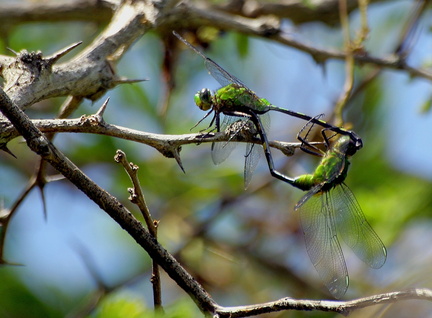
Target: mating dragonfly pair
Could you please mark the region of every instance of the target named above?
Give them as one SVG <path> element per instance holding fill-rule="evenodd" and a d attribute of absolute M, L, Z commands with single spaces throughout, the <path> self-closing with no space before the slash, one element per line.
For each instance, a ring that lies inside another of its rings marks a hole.
<path fill-rule="evenodd" d="M 385 262 L 387 254 L 383 243 L 367 221 L 354 195 L 344 182 L 349 166 L 349 157 L 355 154 L 363 146 L 361 138 L 354 132 L 340 128 L 314 117 L 274 106 L 265 99 L 259 97 L 239 80 L 209 58 L 174 31 L 175 36 L 204 59 L 206 69 L 223 86 L 213 93 L 205 87 L 195 95 L 194 101 L 201 110 L 209 111 L 205 118 L 210 114 L 215 114 L 209 126 L 215 125 L 218 132 L 232 126 L 237 126 L 233 133 L 240 133 L 243 128 L 247 128 L 260 138 L 271 175 L 295 187 L 307 192 L 294 207 L 299 212 L 308 254 L 321 279 L 335 298 L 340 298 L 346 293 L 349 283 L 348 273 L 338 234 L 360 259 L 373 268 L 381 268 Z M 297 137 L 301 142 L 301 149 L 308 153 L 322 157 L 321 161 L 313 174 L 307 174 L 294 178 L 288 177 L 275 170 L 267 136 L 270 111 L 276 111 L 308 121 L 304 129 L 309 125 L 318 125 L 323 127 L 322 133 L 327 151 L 321 150 L 306 140 L 311 127 L 303 138 L 299 132 Z M 261 148 L 253 143 L 247 143 L 245 159 L 245 188 L 249 183 L 253 172 L 260 158 Z M 219 164 L 227 158 L 234 147 L 234 142 L 212 143 L 212 157 L 215 164 Z M 332 144 L 325 132 L 330 131 L 339 136 Z M 226 116 L 221 124 L 221 114 Z M 237 121 L 244 124 L 236 125 Z"/>

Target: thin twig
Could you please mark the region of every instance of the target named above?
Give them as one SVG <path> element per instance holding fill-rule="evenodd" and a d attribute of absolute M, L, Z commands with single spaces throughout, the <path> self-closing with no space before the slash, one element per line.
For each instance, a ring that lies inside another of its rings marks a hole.
<path fill-rule="evenodd" d="M 385 293 L 357 299 L 349 301 L 311 300 L 300 300 L 289 298 L 285 298 L 272 302 L 247 306 L 229 307 L 219 307 L 217 311 L 218 318 L 227 317 L 233 318 L 240 317 L 249 317 L 264 313 L 277 312 L 285 310 L 304 310 L 308 311 L 315 310 L 329 312 L 334 312 L 346 315 L 355 310 L 376 305 L 392 303 L 402 300 L 420 299 L 425 300 L 432 301 L 432 291 L 429 289 L 410 289 L 410 290 Z"/>
<path fill-rule="evenodd" d="M 168 253 L 142 225 L 117 199 L 100 187 L 86 175 L 61 152 L 51 143 L 45 137 L 37 128 L 23 111 L 11 101 L 7 95 L 0 88 L 0 110 L 11 122 L 25 138 L 30 149 L 40 155 L 80 190 L 83 192 L 134 238 L 138 244 L 144 248 L 152 259 L 156 261 L 178 285 L 190 295 L 202 312 L 209 314 L 214 312 L 214 309 L 217 305 L 211 297 L 206 291 L 177 261 L 172 255 Z"/>
<path fill-rule="evenodd" d="M 399 56 L 399 60 L 404 61 L 413 45 L 414 41 L 415 31 L 422 16 L 431 0 L 423 0 L 413 4 L 413 9 L 403 28 L 400 36 L 398 42 L 397 42 L 393 51 L 394 55 Z M 378 67 L 371 70 L 357 86 L 353 91 L 351 95 L 351 99 L 362 91 L 380 75 L 385 68 L 383 67 Z"/>
<path fill-rule="evenodd" d="M 46 169 L 44 161 L 41 158 L 38 168 L 34 174 L 29 180 L 27 184 L 22 192 L 15 201 L 12 206 L 9 210 L 2 208 L 0 219 L 0 224 L 1 228 L 0 235 L 0 264 L 17 265 L 22 265 L 6 261 L 4 254 L 5 239 L 8 232 L 10 222 L 13 217 L 18 210 L 21 205 L 34 188 L 38 187 L 40 191 L 43 210 L 45 221 L 47 218 L 47 210 L 45 197 L 44 190 L 45 185 L 50 182 L 55 181 L 62 179 L 61 177 L 57 176 L 45 176 Z"/>
<path fill-rule="evenodd" d="M 272 40 L 299 50 L 311 55 L 316 61 L 323 62 L 330 59 L 345 60 L 348 53 L 334 49 L 330 49 L 318 48 L 314 45 L 299 41 L 295 37 L 273 25 L 267 23 L 267 20 L 259 19 L 249 19 L 222 13 L 221 11 L 208 10 L 208 6 L 201 3 L 193 4 L 182 2 L 181 5 L 172 10 L 172 14 L 182 17 L 182 21 L 191 21 L 191 23 L 202 25 L 209 25 L 222 30 L 237 31 L 245 34 L 257 36 Z M 352 56 L 356 63 L 360 65 L 369 64 L 373 66 L 406 71 L 411 77 L 421 77 L 432 81 L 432 72 L 428 70 L 412 67 L 408 65 L 398 56 L 390 55 L 386 57 L 379 57 L 373 56 L 365 52 L 358 52 Z"/>
<path fill-rule="evenodd" d="M 128 190 L 130 194 L 129 200 L 138 206 L 143 216 L 150 234 L 157 240 L 157 229 L 159 221 L 153 219 L 145 199 L 138 177 L 138 171 L 139 167 L 131 162 L 128 162 L 126 155 L 122 150 L 117 150 L 116 154 L 114 158 L 116 162 L 121 163 L 131 180 L 134 188 L 129 188 Z M 161 291 L 161 282 L 159 268 L 158 264 L 153 259 L 152 268 L 152 276 L 151 280 L 153 288 L 154 303 L 155 309 L 163 311 Z"/>
<path fill-rule="evenodd" d="M 334 108 L 335 122 L 336 126 L 343 126 L 343 115 L 342 117 L 343 110 L 349 99 L 353 88 L 354 82 L 354 68 L 353 49 L 350 36 L 350 32 L 348 14 L 346 0 L 339 0 L 339 8 L 341 24 L 343 32 L 344 44 L 345 49 L 346 53 L 345 64 L 345 81 L 343 91 L 340 96 Z"/>

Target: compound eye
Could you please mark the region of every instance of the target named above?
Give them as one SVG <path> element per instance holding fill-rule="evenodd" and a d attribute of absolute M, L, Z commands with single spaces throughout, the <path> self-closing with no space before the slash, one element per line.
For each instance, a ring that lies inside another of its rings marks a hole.
<path fill-rule="evenodd" d="M 194 95 L 194 100 L 196 104 L 200 109 L 205 111 L 209 110 L 212 106 L 212 95 L 210 90 L 206 88 L 204 88 L 198 92 Z"/>
<path fill-rule="evenodd" d="M 363 147 L 363 144 L 361 139 L 357 139 L 353 140 L 351 138 L 348 147 L 346 151 L 346 153 L 348 156 L 352 156 L 359 150 Z"/>

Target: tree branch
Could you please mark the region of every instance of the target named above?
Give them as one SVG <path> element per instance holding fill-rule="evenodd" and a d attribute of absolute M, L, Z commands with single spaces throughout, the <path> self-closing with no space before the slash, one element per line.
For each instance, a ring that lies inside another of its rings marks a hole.
<path fill-rule="evenodd" d="M 135 239 L 137 243 L 145 249 L 152 259 L 156 261 L 178 285 L 190 295 L 200 309 L 205 313 L 213 312 L 216 304 L 211 297 L 203 288 L 157 241 L 127 209 L 114 197 L 96 184 L 75 165 L 46 138 L 37 128 L 19 107 L 13 104 L 3 90 L 0 90 L 0 109 L 2 112 L 25 138 L 30 149 L 41 156 L 93 201 L 112 218 Z"/>
<path fill-rule="evenodd" d="M 103 135 L 143 143 L 156 149 L 165 156 L 169 158 L 175 158 L 180 152 L 181 146 L 189 144 L 197 144 L 213 142 L 226 142 L 230 141 L 241 142 L 253 142 L 259 144 L 262 142 L 258 139 L 251 139 L 241 134 L 237 134 L 233 137 L 229 131 L 217 133 L 200 133 L 177 135 L 157 134 L 139 131 L 125 127 L 109 124 L 104 121 L 100 112 L 94 115 L 83 116 L 75 119 L 38 119 L 31 120 L 33 125 L 45 133 L 87 133 Z M 0 123 L 1 127 L 0 134 L 0 144 L 5 145 L 11 140 L 19 136 L 19 132 L 13 125 L 8 122 Z M 296 148 L 300 147 L 302 143 L 296 142 L 270 141 L 270 146 L 281 151 L 288 156 L 292 156 Z"/>
<path fill-rule="evenodd" d="M 308 54 L 317 62 L 322 63 L 329 59 L 345 60 L 347 57 L 347 53 L 337 50 L 320 48 L 297 40 L 280 29 L 279 21 L 268 17 L 258 18 L 254 19 L 241 17 L 236 16 L 222 12 L 209 10 L 207 5 L 200 3 L 193 5 L 186 3 L 180 3 L 182 4 L 172 10 L 171 14 L 185 21 L 183 28 L 196 27 L 204 25 L 208 25 L 223 30 L 235 31 L 246 34 L 267 38 L 285 45 L 295 48 Z M 356 63 L 361 65 L 368 64 L 378 67 L 406 71 L 410 76 L 424 78 L 432 81 L 432 72 L 407 65 L 404 58 L 393 54 L 386 57 L 377 57 L 369 55 L 367 52 L 358 52 L 352 55 L 352 57 Z M 167 20 L 165 24 L 173 24 L 178 21 Z"/>
<path fill-rule="evenodd" d="M 66 1 L 61 1 L 28 2 L 20 3 L 0 4 L 0 21 L 2 21 L 2 27 L 9 27 L 20 23 L 35 22 L 41 21 L 46 22 L 84 21 L 100 23 L 109 21 L 113 14 L 113 5 L 112 1 L 98 0 L 82 0 Z"/>
<path fill-rule="evenodd" d="M 83 96 L 92 100 L 96 100 L 108 90 L 123 82 L 123 78 L 117 76 L 114 64 L 139 37 L 147 31 L 154 22 L 155 15 L 153 3 L 148 4 L 141 1 L 124 1 L 123 5 L 119 7 L 106 29 L 86 48 L 70 61 L 57 65 L 53 65 L 51 57 L 44 58 L 40 52 L 30 53 L 23 51 L 15 59 L 8 56 L 0 56 L 0 67 L 1 75 L 5 81 L 5 91 L 13 102 L 23 109 L 28 107 L 41 100 L 59 96 Z"/>
<path fill-rule="evenodd" d="M 432 291 L 428 289 L 409 289 L 411 290 L 393 292 L 380 294 L 348 301 L 335 301 L 313 300 L 298 300 L 290 298 L 285 298 L 272 302 L 247 306 L 229 307 L 219 307 L 217 311 L 219 318 L 226 317 L 234 318 L 239 317 L 248 317 L 264 313 L 277 312 L 285 310 L 301 310 L 308 311 L 315 310 L 329 312 L 334 312 L 346 315 L 355 310 L 376 305 L 392 303 L 402 300 L 411 300 L 416 299 L 432 301 Z"/>

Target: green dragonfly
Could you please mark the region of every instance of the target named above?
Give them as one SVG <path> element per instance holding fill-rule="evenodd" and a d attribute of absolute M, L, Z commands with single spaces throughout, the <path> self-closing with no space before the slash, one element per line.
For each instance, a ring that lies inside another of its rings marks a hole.
<path fill-rule="evenodd" d="M 305 147 L 309 147 L 309 153 L 313 153 L 322 157 L 321 162 L 312 174 L 306 174 L 290 180 L 289 183 L 298 188 L 307 192 L 295 206 L 295 210 L 299 212 L 307 250 L 309 256 L 321 279 L 334 297 L 339 299 L 346 293 L 349 283 L 349 277 L 343 253 L 339 241 L 339 237 L 346 243 L 361 260 L 371 267 L 377 269 L 382 267 L 386 260 L 387 254 L 385 246 L 367 221 L 360 206 L 351 190 L 344 182 L 347 175 L 349 164 L 348 158 L 357 151 L 356 144 L 346 135 L 341 135 L 331 146 L 323 131 L 324 140 L 327 147 L 326 151 L 317 152 L 318 147 L 308 144 L 305 138 L 299 138 Z"/>
<path fill-rule="evenodd" d="M 268 131 L 269 121 L 268 112 L 272 110 L 284 113 L 307 121 L 321 126 L 336 133 L 349 136 L 358 150 L 363 146 L 361 138 L 354 132 L 338 127 L 332 125 L 315 117 L 273 106 L 270 102 L 263 98 L 259 98 L 253 91 L 248 88 L 238 79 L 226 71 L 211 59 L 206 56 L 177 33 L 173 31 L 174 35 L 186 45 L 204 59 L 206 68 L 209 72 L 222 86 L 213 95 L 210 89 L 205 88 L 199 91 L 194 97 L 195 102 L 199 108 L 205 111 L 209 111 L 203 119 L 214 113 L 214 116 L 209 126 L 210 127 L 215 124 L 217 132 L 224 130 L 236 121 L 243 120 L 246 126 L 248 122 L 252 122 L 256 129 L 256 134 L 261 141 L 270 172 L 273 176 L 285 182 L 289 182 L 289 178 L 275 170 L 266 133 Z M 252 143 L 248 143 L 245 158 L 245 188 L 250 181 L 251 176 L 259 160 L 260 152 L 257 146 Z M 212 158 L 214 163 L 218 164 L 224 161 L 229 155 L 235 146 L 233 143 L 212 143 Z M 226 115 L 221 125 L 220 118 L 221 113 Z"/>

